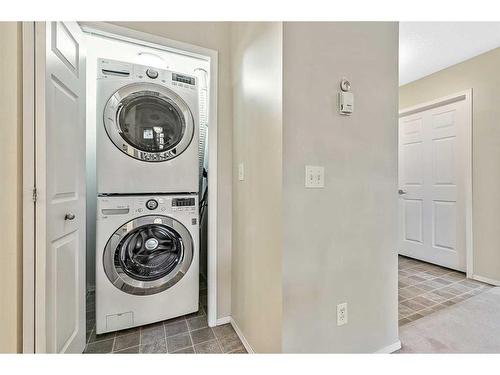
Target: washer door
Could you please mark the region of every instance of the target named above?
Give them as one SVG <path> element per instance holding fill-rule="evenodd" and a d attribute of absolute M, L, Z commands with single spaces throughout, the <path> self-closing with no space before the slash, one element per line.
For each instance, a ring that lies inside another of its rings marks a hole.
<path fill-rule="evenodd" d="M 188 106 L 182 98 L 170 89 L 160 85 L 149 83 L 135 83 L 121 88 L 113 94 L 106 104 L 104 111 L 104 123 L 105 129 L 110 139 L 119 150 L 136 159 L 151 162 L 160 162 L 169 160 L 178 156 L 187 149 L 193 137 L 195 126 L 193 116 Z"/>
<path fill-rule="evenodd" d="M 193 240 L 187 229 L 181 223 L 174 219 L 166 216 L 148 215 L 131 220 L 120 227 L 107 242 L 103 256 L 104 271 L 112 284 L 119 289 L 127 293 L 135 295 L 152 295 L 163 291 L 175 285 L 187 273 L 193 258 Z"/>

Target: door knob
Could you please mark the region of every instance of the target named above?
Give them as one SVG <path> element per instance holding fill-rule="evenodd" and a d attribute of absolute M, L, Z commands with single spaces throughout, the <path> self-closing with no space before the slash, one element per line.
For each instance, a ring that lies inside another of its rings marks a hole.
<path fill-rule="evenodd" d="M 399 189 L 398 192 L 399 195 L 403 195 L 407 193 L 407 192 L 401 189 Z"/>
<path fill-rule="evenodd" d="M 76 216 L 74 215 L 76 214 L 71 213 L 67 213 L 64 218 L 66 220 L 74 220 Z"/>

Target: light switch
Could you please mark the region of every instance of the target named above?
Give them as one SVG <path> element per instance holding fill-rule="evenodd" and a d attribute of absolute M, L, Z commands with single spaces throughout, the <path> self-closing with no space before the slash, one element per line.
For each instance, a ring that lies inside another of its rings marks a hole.
<path fill-rule="evenodd" d="M 322 166 L 310 166 L 306 165 L 305 168 L 305 187 L 308 188 L 324 188 L 324 167 Z"/>
<path fill-rule="evenodd" d="M 238 166 L 238 180 L 240 181 L 244 181 L 245 176 L 244 169 L 244 163 L 240 163 Z"/>

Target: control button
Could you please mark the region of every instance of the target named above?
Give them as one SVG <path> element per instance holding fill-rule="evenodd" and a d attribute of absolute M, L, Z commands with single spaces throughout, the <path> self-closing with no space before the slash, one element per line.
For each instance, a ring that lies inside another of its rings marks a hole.
<path fill-rule="evenodd" d="M 151 199 L 146 202 L 146 207 L 150 210 L 155 210 L 158 206 L 158 202 L 156 200 L 152 199 Z"/>
<path fill-rule="evenodd" d="M 157 73 L 159 72 L 152 69 L 147 69 L 146 73 L 149 78 L 154 79 L 158 78 L 159 73 Z"/>

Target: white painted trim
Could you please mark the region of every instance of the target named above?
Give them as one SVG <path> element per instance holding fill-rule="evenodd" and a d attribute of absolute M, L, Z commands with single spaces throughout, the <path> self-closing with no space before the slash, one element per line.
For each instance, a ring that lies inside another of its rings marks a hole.
<path fill-rule="evenodd" d="M 217 325 L 217 264 L 218 230 L 217 220 L 218 214 L 218 180 L 217 176 L 218 144 L 218 83 L 218 52 L 214 50 L 131 29 L 103 22 L 81 22 L 79 26 L 86 32 L 135 43 L 140 43 L 146 46 L 171 52 L 184 54 L 210 62 L 209 103 L 208 150 L 209 177 L 208 182 L 208 247 L 207 252 L 208 316 L 208 324 L 211 328 Z"/>
<path fill-rule="evenodd" d="M 399 110 L 399 117 L 404 117 L 411 114 L 463 100 L 465 103 L 466 116 L 468 119 L 468 125 L 466 128 L 465 141 L 464 139 L 466 156 L 465 171 L 465 230 L 466 240 L 465 238 L 466 254 L 466 275 L 470 278 L 473 274 L 473 184 L 473 180 L 472 165 L 473 161 L 472 146 L 473 113 L 473 93 L 472 88 L 466 90 L 430 101 Z"/>
<path fill-rule="evenodd" d="M 143 32 L 105 22 L 78 22 L 84 32 L 123 41 L 169 52 L 197 58 L 206 61 L 210 61 L 217 53 L 217 51 L 191 44 L 148 33 Z"/>
<path fill-rule="evenodd" d="M 464 92 L 466 96 L 465 101 L 468 121 L 469 125 L 466 129 L 466 158 L 467 162 L 465 166 L 466 180 L 465 184 L 466 194 L 465 198 L 466 220 L 466 276 L 470 278 L 473 274 L 473 262 L 474 258 L 473 247 L 473 147 L 472 143 L 473 135 L 473 93 L 472 88 Z"/>
<path fill-rule="evenodd" d="M 208 164 L 209 168 L 208 189 L 208 211 L 207 236 L 208 240 L 207 249 L 207 270 L 208 274 L 207 281 L 208 293 L 207 297 L 208 313 L 208 323 L 210 327 L 216 324 L 217 316 L 217 260 L 218 238 L 218 139 L 218 52 L 214 51 L 211 56 L 210 71 L 209 106 L 208 147 Z"/>
<path fill-rule="evenodd" d="M 400 340 L 398 340 L 398 341 L 392 344 L 382 348 L 376 351 L 375 354 L 389 354 L 401 349 L 402 345 Z"/>
<path fill-rule="evenodd" d="M 465 99 L 466 95 L 471 93 L 472 88 L 466 90 L 449 95 L 429 101 L 425 102 L 409 107 L 404 108 L 399 110 L 399 117 L 404 117 L 414 113 L 416 113 L 447 104 L 459 101 Z"/>
<path fill-rule="evenodd" d="M 500 281 L 476 275 L 472 275 L 472 279 L 485 283 L 495 286 L 500 286 Z"/>
<path fill-rule="evenodd" d="M 35 64 L 34 48 L 35 38 L 34 22 L 22 22 L 23 62 L 23 81 L 22 85 L 23 93 L 23 193 L 22 201 L 23 211 L 23 229 L 22 233 L 23 239 L 23 292 L 22 296 L 23 302 L 23 320 L 22 349 L 23 353 L 35 353 L 35 347 L 35 205 L 33 201 L 33 189 L 35 185 L 35 138 L 34 134 L 35 94 L 34 76 Z"/>
<path fill-rule="evenodd" d="M 222 318 L 217 319 L 217 326 L 223 325 L 226 324 L 231 323 L 231 316 L 227 316 Z"/>
<path fill-rule="evenodd" d="M 36 251 L 35 256 L 35 353 L 46 353 L 46 250 L 46 199 L 45 195 L 46 181 L 46 132 L 45 95 L 46 89 L 45 85 L 46 75 L 46 22 L 35 22 L 35 116 L 35 160 L 36 160 L 34 172 L 38 194 L 38 199 L 35 205 L 35 247 Z"/>
<path fill-rule="evenodd" d="M 253 349 L 249 343 L 246 339 L 241 330 L 236 323 L 232 317 L 230 318 L 230 322 L 236 333 L 240 339 L 246 350 L 249 354 L 253 354 L 255 353 Z"/>

